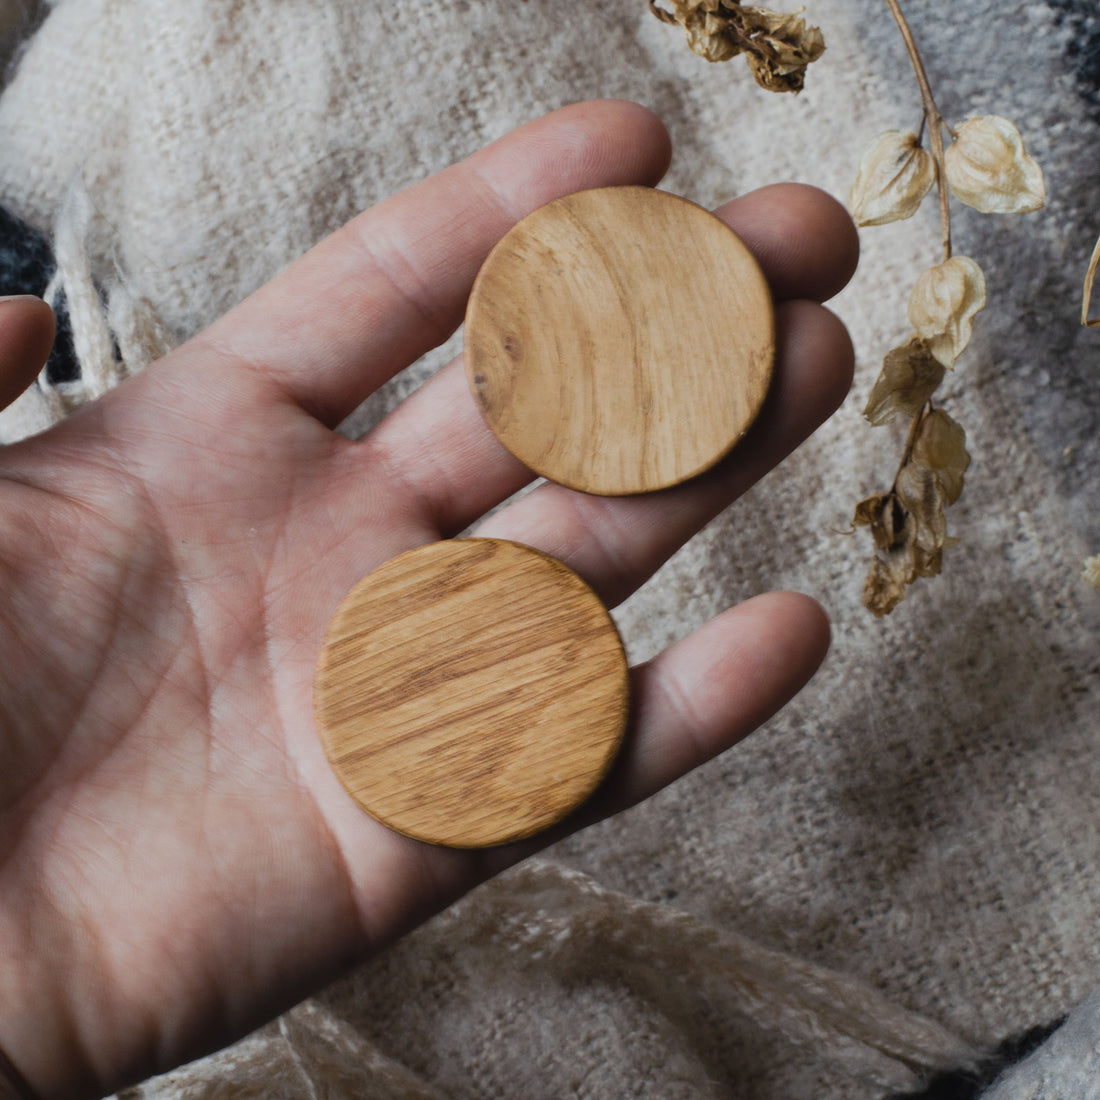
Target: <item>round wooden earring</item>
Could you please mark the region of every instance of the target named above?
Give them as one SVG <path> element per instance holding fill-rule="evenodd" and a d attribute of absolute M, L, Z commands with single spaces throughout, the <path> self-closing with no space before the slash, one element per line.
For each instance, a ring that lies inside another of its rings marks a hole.
<path fill-rule="evenodd" d="M 526 838 L 558 822 L 590 796 L 609 768 L 624 735 L 628 714 L 628 669 L 619 634 L 600 600 L 577 575 L 555 559 L 517 543 L 477 538 L 438 542 L 397 556 L 364 578 L 342 602 L 328 628 L 314 682 L 314 709 L 324 752 L 342 784 L 363 809 L 393 830 L 423 841 L 462 848 L 494 846 Z"/>
<path fill-rule="evenodd" d="M 465 320 L 465 360 L 470 385 L 487 423 L 507 449 L 538 474 L 572 488 L 604 496 L 659 490 L 689 479 L 713 466 L 735 446 L 758 414 L 770 382 L 775 352 L 774 313 L 767 281 L 745 244 L 718 218 L 687 200 L 645 187 L 616 187 L 580 192 L 549 203 L 518 223 L 493 249 L 476 279 Z"/>

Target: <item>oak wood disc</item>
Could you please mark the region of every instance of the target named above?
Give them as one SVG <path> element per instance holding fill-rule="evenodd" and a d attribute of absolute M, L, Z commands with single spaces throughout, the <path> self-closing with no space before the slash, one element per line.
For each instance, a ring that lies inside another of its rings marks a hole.
<path fill-rule="evenodd" d="M 688 200 L 644 187 L 615 187 L 577 193 L 547 204 L 517 224 L 493 249 L 475 281 L 465 321 L 465 359 L 469 383 L 487 423 L 507 449 L 539 475 L 573 488 L 605 496 L 659 490 L 700 474 L 727 454 L 755 419 L 770 383 L 775 349 L 773 304 L 766 280 L 746 245 L 719 219 Z"/>
<path fill-rule="evenodd" d="M 397 556 L 363 579 L 342 602 L 330 624 L 318 664 L 314 688 L 315 715 L 324 750 L 338 778 L 361 807 L 389 827 L 422 841 L 467 848 L 497 845 L 527 837 L 559 821 L 591 794 L 608 769 L 625 732 L 629 693 L 627 664 L 618 632 L 601 602 L 579 577 L 557 560 L 520 544 L 494 539 L 463 539 L 432 544 Z"/>

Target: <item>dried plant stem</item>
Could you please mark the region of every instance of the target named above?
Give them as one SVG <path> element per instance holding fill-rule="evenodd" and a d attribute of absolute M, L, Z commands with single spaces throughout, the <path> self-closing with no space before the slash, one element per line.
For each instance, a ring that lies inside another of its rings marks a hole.
<path fill-rule="evenodd" d="M 944 551 L 958 541 L 948 536 L 944 509 L 958 501 L 970 461 L 964 429 L 932 398 L 970 339 L 973 317 L 986 303 L 985 276 L 972 257 L 952 255 L 950 204 L 952 198 L 985 213 L 1019 213 L 1043 207 L 1045 187 L 1040 166 L 1027 154 L 1018 130 L 1010 120 L 994 115 L 971 117 L 952 130 L 938 110 L 921 56 L 901 7 L 905 0 L 885 0 L 905 45 L 918 85 L 922 107 L 919 133 L 886 132 L 864 148 L 849 203 L 858 225 L 880 225 L 912 216 L 930 191 L 934 173 L 941 223 L 943 260 L 921 273 L 910 295 L 907 312 L 913 331 L 907 342 L 888 351 L 863 413 L 873 425 L 891 423 L 901 412 L 910 418 L 904 448 L 889 491 L 874 493 L 857 503 L 852 526 L 870 528 L 875 552 L 864 583 L 863 603 L 876 617 L 890 614 L 915 580 L 940 574 Z M 1084 287 L 1083 318 L 1086 322 L 1090 288 L 1100 266 L 1099 242 Z"/>
<path fill-rule="evenodd" d="M 897 0 L 885 0 L 899 29 L 914 70 L 920 93 L 923 113 L 921 133 L 927 124 L 932 155 L 936 166 L 936 182 L 940 216 L 944 262 L 952 256 L 949 198 L 946 176 L 943 136 L 943 130 L 946 125 L 937 107 L 920 53 L 908 23 Z M 932 406 L 930 400 L 913 418 L 910 424 L 900 463 L 890 493 L 896 492 L 898 475 L 909 461 L 920 425 Z"/>
<path fill-rule="evenodd" d="M 903 39 L 915 73 L 920 92 L 924 118 L 928 125 L 931 150 L 937 169 L 937 184 L 944 256 L 945 261 L 951 258 L 951 241 L 949 199 L 946 177 L 942 131 L 946 124 L 938 111 L 921 57 L 910 29 L 897 0 L 886 0 Z"/>
<path fill-rule="evenodd" d="M 909 427 L 901 459 L 894 476 L 890 491 L 891 495 L 896 492 L 898 478 L 906 465 L 910 462 L 919 429 L 926 415 L 934 409 L 930 398 L 925 404 L 913 417 Z"/>

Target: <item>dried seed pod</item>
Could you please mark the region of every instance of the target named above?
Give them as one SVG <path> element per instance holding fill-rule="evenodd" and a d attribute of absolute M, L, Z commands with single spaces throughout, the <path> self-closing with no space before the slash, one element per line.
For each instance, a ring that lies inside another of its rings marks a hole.
<path fill-rule="evenodd" d="M 906 547 L 887 554 L 878 554 L 873 558 L 864 583 L 862 602 L 876 617 L 883 617 L 891 613 L 904 597 L 905 587 L 915 578 L 911 548 Z"/>
<path fill-rule="evenodd" d="M 1082 576 L 1085 580 L 1095 588 L 1100 589 L 1100 554 L 1086 559 L 1084 563 L 1084 570 Z"/>
<path fill-rule="evenodd" d="M 936 176 L 935 162 L 930 153 L 920 146 L 917 135 L 912 132 L 888 131 L 875 137 L 861 152 L 856 179 L 849 195 L 849 208 L 858 226 L 875 226 L 911 217 L 934 184 Z"/>
<path fill-rule="evenodd" d="M 964 475 L 970 464 L 971 458 L 965 447 L 966 438 L 964 429 L 942 409 L 936 409 L 923 418 L 912 448 L 912 462 L 931 471 L 946 503 L 954 504 L 962 493 Z"/>
<path fill-rule="evenodd" d="M 797 93 L 803 89 L 806 67 L 821 56 L 825 48 L 824 38 L 819 28 L 807 25 L 801 14 L 804 7 L 792 13 L 778 13 L 762 7 L 741 7 L 744 23 L 741 29 L 742 43 L 751 70 L 758 84 L 770 91 Z"/>
<path fill-rule="evenodd" d="M 986 298 L 984 275 L 976 262 L 966 256 L 956 256 L 922 273 L 918 279 L 909 299 L 908 316 L 918 336 L 925 340 L 932 355 L 946 367 L 951 367 L 970 339 L 973 316 L 984 307 Z"/>
<path fill-rule="evenodd" d="M 899 504 L 895 493 L 875 493 L 858 503 L 852 521 L 854 527 L 866 526 L 870 527 L 873 540 L 877 549 L 884 550 L 897 546 L 905 523 L 905 513 Z"/>
<path fill-rule="evenodd" d="M 1025 151 L 1021 136 L 1012 122 L 1000 116 L 988 115 L 966 120 L 957 128 L 955 139 L 945 152 L 945 171 L 950 190 L 961 201 L 985 213 L 1021 213 L 1041 209 L 1045 202 L 1045 188 L 1042 170 L 1036 161 Z"/>
<path fill-rule="evenodd" d="M 877 553 L 873 559 L 865 580 L 862 599 L 863 604 L 879 618 L 890 613 L 903 599 L 906 587 L 922 577 L 934 577 L 942 571 L 943 547 L 938 547 L 930 551 L 923 549 L 910 535 L 906 541 L 887 551 Z M 948 538 L 943 545 L 951 545 L 956 541 Z"/>
<path fill-rule="evenodd" d="M 912 337 L 907 344 L 894 348 L 885 356 L 882 370 L 873 387 L 863 414 L 873 426 L 881 426 L 894 420 L 898 414 L 904 414 L 911 418 L 917 415 L 927 402 L 944 377 L 945 368 L 930 351 L 928 343 L 919 337 Z"/>
<path fill-rule="evenodd" d="M 1092 296 L 1093 285 L 1098 265 L 1100 265 L 1100 238 L 1095 245 L 1086 274 L 1083 289 L 1081 320 L 1081 324 L 1088 327 L 1095 327 L 1100 325 L 1100 318 L 1089 318 L 1088 314 L 1090 301 Z"/>
<path fill-rule="evenodd" d="M 896 482 L 896 489 L 899 501 L 910 517 L 913 543 L 927 555 L 932 555 L 941 550 L 947 537 L 946 520 L 943 511 L 943 493 L 933 470 L 912 460 L 900 470 Z"/>
<path fill-rule="evenodd" d="M 649 0 L 649 6 L 652 13 L 663 22 L 683 26 L 689 47 L 697 54 L 712 62 L 726 61 L 740 54 L 741 47 L 730 33 L 730 19 L 723 14 L 724 6 L 721 0 L 670 0 L 673 11 L 667 11 L 659 7 L 655 0 Z"/>
<path fill-rule="evenodd" d="M 726 61 L 744 52 L 756 81 L 767 90 L 797 92 L 802 89 L 807 66 L 822 55 L 825 47 L 823 36 L 817 27 L 809 26 L 801 16 L 802 8 L 793 13 L 778 13 L 762 7 L 744 6 L 737 0 L 669 0 L 671 11 L 661 8 L 655 0 L 649 0 L 650 11 L 663 22 L 683 26 L 691 50 L 711 62 Z"/>

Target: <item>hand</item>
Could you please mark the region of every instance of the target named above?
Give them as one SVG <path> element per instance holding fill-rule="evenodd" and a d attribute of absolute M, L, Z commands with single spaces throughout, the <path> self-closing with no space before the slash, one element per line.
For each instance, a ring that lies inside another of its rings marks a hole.
<path fill-rule="evenodd" d="M 311 677 L 326 625 L 337 604 L 359 577 L 403 550 L 460 532 L 531 479 L 483 427 L 457 362 L 443 369 L 358 443 L 332 430 L 369 393 L 456 328 L 476 270 L 489 249 L 521 215 L 564 193 L 600 185 L 657 182 L 669 160 L 668 136 L 648 111 L 607 101 L 562 109 L 356 218 L 204 333 L 48 432 L 0 451 L 0 552 L 4 619 L 0 642 L 0 1047 L 42 1097 L 97 1096 L 231 1041 L 323 985 L 535 846 L 471 853 L 432 848 L 391 833 L 355 808 L 326 765 L 311 720 Z M 746 440 L 721 467 L 686 486 L 642 498 L 595 499 L 546 484 L 491 516 L 477 532 L 527 542 L 564 560 L 613 605 L 639 586 L 675 549 L 807 436 L 846 394 L 853 354 L 843 326 L 817 302 L 839 290 L 854 268 L 857 238 L 845 212 L 814 189 L 779 185 L 741 198 L 718 211 L 757 253 L 780 303 L 778 372 L 764 413 Z M 828 623 L 813 600 L 775 593 L 742 603 L 634 672 L 636 713 L 624 752 L 585 821 L 638 801 L 746 735 L 803 685 L 827 649 Z M 53 320 L 41 302 L 0 302 L 0 385 L 9 400 L 44 361 Z"/>

